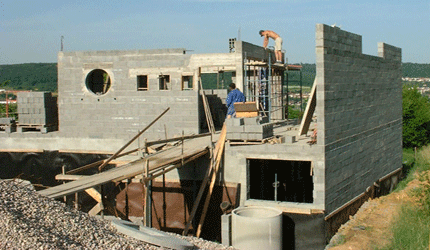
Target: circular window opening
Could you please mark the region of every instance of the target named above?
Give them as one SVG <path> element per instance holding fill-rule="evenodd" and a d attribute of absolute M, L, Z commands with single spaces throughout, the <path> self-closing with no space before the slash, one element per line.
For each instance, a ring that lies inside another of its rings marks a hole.
<path fill-rule="evenodd" d="M 106 93 L 109 89 L 111 85 L 111 80 L 109 74 L 105 71 L 101 69 L 96 69 L 94 70 L 93 70 L 87 75 L 86 80 L 86 85 L 87 89 L 97 95 L 102 95 Z"/>

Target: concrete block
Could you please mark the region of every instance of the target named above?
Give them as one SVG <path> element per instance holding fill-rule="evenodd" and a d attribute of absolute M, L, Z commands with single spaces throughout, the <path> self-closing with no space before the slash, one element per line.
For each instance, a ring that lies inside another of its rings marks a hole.
<path fill-rule="evenodd" d="M 240 126 L 244 125 L 244 118 L 230 118 L 225 120 L 226 124 L 226 126 Z"/>
<path fill-rule="evenodd" d="M 221 238 L 222 244 L 226 246 L 230 246 L 231 244 L 231 214 L 225 214 L 221 216 L 221 224 L 222 222 L 221 231 Z"/>
<path fill-rule="evenodd" d="M 244 130 L 245 126 L 227 126 L 226 129 L 227 129 L 227 133 L 239 133 L 244 132 Z"/>
<path fill-rule="evenodd" d="M 283 143 L 290 144 L 294 143 L 295 141 L 296 143 L 296 136 L 286 135 L 284 135 L 283 138 L 284 138 Z"/>
<path fill-rule="evenodd" d="M 262 117 L 258 116 L 256 117 L 249 117 L 243 118 L 244 120 L 244 124 L 247 125 L 258 125 L 269 122 L 267 117 Z"/>
<path fill-rule="evenodd" d="M 8 126 L 5 128 L 5 132 L 8 133 L 16 132 L 17 127 L 13 125 L 14 126 L 10 125 L 12 126 Z"/>
<path fill-rule="evenodd" d="M 227 140 L 242 140 L 241 137 L 242 139 L 241 135 L 244 133 L 239 133 L 233 132 L 235 133 L 231 132 L 232 133 L 227 132 L 226 137 Z"/>
<path fill-rule="evenodd" d="M 15 119 L 13 118 L 0 118 L 0 124 L 7 125 L 15 124 Z"/>
<path fill-rule="evenodd" d="M 244 132 L 255 133 L 263 133 L 263 125 L 247 125 L 243 126 L 244 128 Z"/>

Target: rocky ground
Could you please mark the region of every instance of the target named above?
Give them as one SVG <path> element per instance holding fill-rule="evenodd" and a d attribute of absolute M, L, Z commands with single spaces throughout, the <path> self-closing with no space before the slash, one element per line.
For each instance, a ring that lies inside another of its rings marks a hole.
<path fill-rule="evenodd" d="M 35 192 L 32 186 L 19 180 L 0 180 L 0 249 L 116 249 L 162 249 L 158 246 L 154 246 L 127 236 L 122 234 L 118 233 L 110 221 L 102 220 L 92 217 L 85 213 L 76 210 L 58 201 L 44 197 Z M 185 237 L 177 235 L 177 237 L 188 240 L 196 246 L 196 249 L 232 249 L 216 243 L 193 237 Z"/>

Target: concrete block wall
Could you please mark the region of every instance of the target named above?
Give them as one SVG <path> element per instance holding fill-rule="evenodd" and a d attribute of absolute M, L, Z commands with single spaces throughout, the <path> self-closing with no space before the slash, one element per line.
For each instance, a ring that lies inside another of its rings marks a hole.
<path fill-rule="evenodd" d="M 317 23 L 316 28 L 317 91 L 318 135 L 318 145 L 325 145 L 325 203 L 326 214 L 331 212 L 363 192 L 379 178 L 401 167 L 402 147 L 402 110 L 401 65 L 401 49 L 382 43 L 378 44 L 378 56 L 362 55 L 362 36 L 333 27 Z"/>
<path fill-rule="evenodd" d="M 119 51 L 70 52 L 60 52 L 58 56 L 58 65 L 60 132 L 66 136 L 75 137 L 108 139 L 108 138 L 129 140 L 166 109 L 170 107 L 169 111 L 142 136 L 150 140 L 180 135 L 183 130 L 185 134 L 199 134 L 199 123 L 198 94 L 197 89 L 181 91 L 182 72 L 193 72 L 193 69 L 187 68 L 190 56 L 185 54 L 183 49 L 167 49 L 165 50 Z M 88 90 L 85 79 L 90 72 L 95 69 L 102 69 L 110 76 L 111 82 L 110 88 L 104 95 L 97 95 Z M 137 91 L 137 75 L 146 75 L 148 79 L 148 91 Z M 159 90 L 159 75 L 170 75 L 168 90 Z"/>
<path fill-rule="evenodd" d="M 193 89 L 182 90 L 182 76 L 193 76 L 193 80 L 198 79 L 199 68 L 204 72 L 210 72 L 223 67 L 230 69 L 236 69 L 236 53 L 217 54 L 189 55 L 185 53 L 185 49 L 158 49 L 154 50 L 118 51 L 92 51 L 62 52 L 58 53 L 58 84 L 59 98 L 60 132 L 66 136 L 101 139 L 113 138 L 127 140 L 135 135 L 166 109 L 170 106 L 170 110 L 142 136 L 150 140 L 176 136 L 182 134 L 198 134 L 205 120 L 202 107 L 202 102 L 198 92 L 198 86 L 194 83 Z M 109 75 L 111 81 L 109 90 L 102 95 L 98 95 L 89 90 L 86 84 L 86 77 L 97 69 L 101 69 Z M 138 90 L 137 78 L 142 75 L 147 76 L 147 90 Z M 167 84 L 167 90 L 159 90 L 159 79 L 160 75 L 168 75 L 170 80 Z M 226 89 L 217 92 L 214 96 L 218 94 L 226 95 Z M 222 101 L 218 101 L 219 105 L 215 109 L 223 108 Z M 224 117 L 215 117 L 222 123 Z"/>
<path fill-rule="evenodd" d="M 51 92 L 18 92 L 17 99 L 18 97 L 18 123 L 21 125 L 54 125 L 58 124 L 58 117 L 57 98 L 52 96 Z"/>

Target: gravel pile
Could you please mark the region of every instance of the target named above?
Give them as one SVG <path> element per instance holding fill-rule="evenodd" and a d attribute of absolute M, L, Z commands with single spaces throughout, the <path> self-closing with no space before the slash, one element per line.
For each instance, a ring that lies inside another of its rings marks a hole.
<path fill-rule="evenodd" d="M 24 185 L 18 180 L 0 180 L 0 249 L 119 249 L 160 249 L 160 247 L 154 246 L 119 233 L 109 221 L 98 219 L 80 211 L 78 211 L 56 200 L 44 197 L 35 192 L 31 185 Z M 232 249 L 216 243 L 207 241 L 193 237 L 180 237 L 189 241 L 195 245 L 197 249 Z"/>

